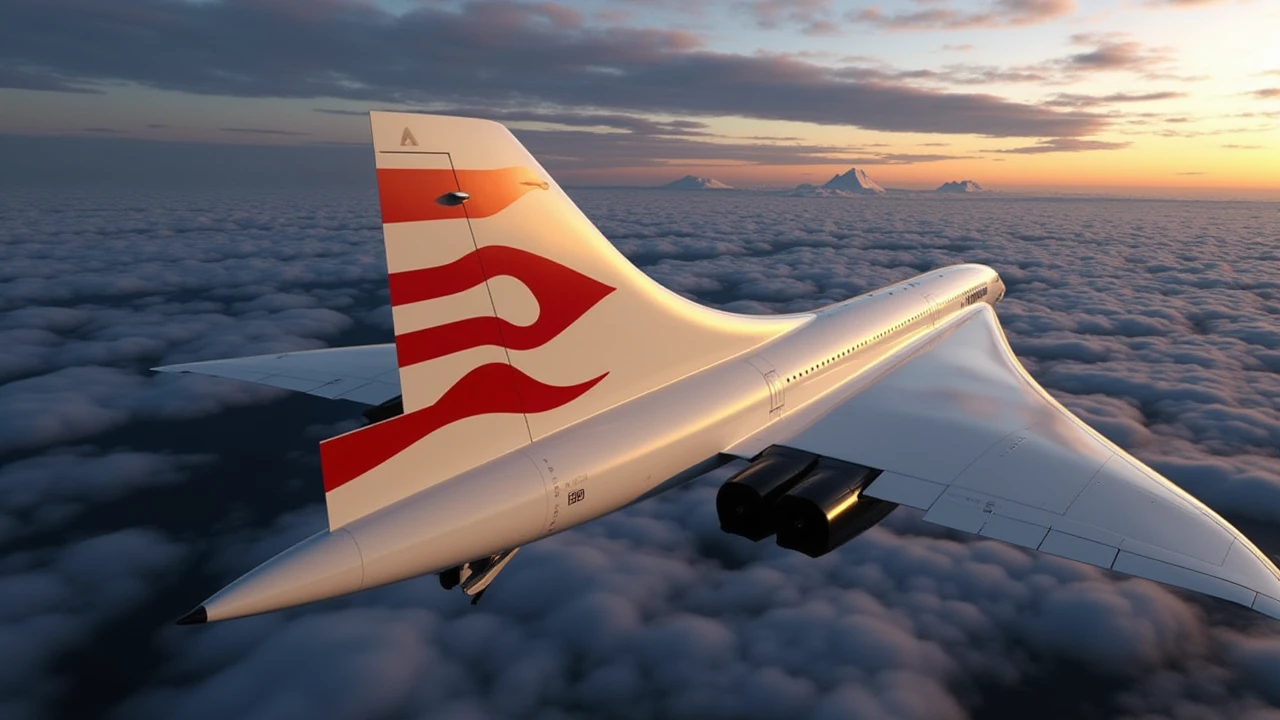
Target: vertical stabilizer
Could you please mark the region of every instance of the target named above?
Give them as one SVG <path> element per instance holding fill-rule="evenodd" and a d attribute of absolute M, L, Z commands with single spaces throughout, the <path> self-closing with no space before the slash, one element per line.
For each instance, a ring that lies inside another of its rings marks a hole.
<path fill-rule="evenodd" d="M 740 316 L 704 308 L 663 288 L 623 258 L 504 126 L 486 120 L 377 111 L 371 114 L 404 415 L 321 443 L 331 528 L 338 526 L 632 397 L 746 351 L 796 326 L 801 319 Z"/>

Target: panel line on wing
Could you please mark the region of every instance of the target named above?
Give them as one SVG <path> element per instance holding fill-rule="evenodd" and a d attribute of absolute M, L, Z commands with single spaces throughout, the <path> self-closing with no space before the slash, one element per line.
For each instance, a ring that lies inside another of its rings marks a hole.
<path fill-rule="evenodd" d="M 1080 420 L 1035 381 L 1017 361 L 992 311 L 980 307 L 926 346 L 909 350 L 869 384 L 843 397 L 788 436 L 760 438 L 884 471 L 865 491 L 866 495 L 923 509 L 928 522 L 1119 572 L 1210 594 L 1280 618 L 1280 568 L 1237 530 L 1203 503 L 1126 452 Z"/>

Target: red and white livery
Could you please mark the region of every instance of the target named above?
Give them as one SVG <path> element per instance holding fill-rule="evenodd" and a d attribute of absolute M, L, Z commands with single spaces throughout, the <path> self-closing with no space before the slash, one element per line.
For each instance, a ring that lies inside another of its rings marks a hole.
<path fill-rule="evenodd" d="M 376 406 L 373 424 L 320 443 L 329 527 L 242 577 L 181 619 L 185 623 L 222 620 L 281 609 L 433 573 L 477 598 L 521 546 L 615 511 L 738 458 L 749 461 L 721 490 L 716 505 L 724 530 L 757 540 L 776 534 L 779 545 L 817 556 L 836 548 L 901 504 L 924 509 L 926 521 L 1224 598 L 1280 618 L 1280 573 L 1270 559 L 1217 514 L 1081 422 L 1034 382 L 1011 353 L 993 309 L 1006 290 L 995 270 L 975 264 L 944 268 L 813 312 L 779 316 L 743 316 L 702 307 L 661 287 L 632 265 L 610 244 L 504 126 L 486 120 L 375 111 L 371 115 L 395 334 L 394 344 L 212 361 L 156 369 L 231 377 Z"/>

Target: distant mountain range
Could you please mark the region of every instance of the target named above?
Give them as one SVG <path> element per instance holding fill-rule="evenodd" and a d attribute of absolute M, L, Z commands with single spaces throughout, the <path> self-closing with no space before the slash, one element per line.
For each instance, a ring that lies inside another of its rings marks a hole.
<path fill-rule="evenodd" d="M 848 197 L 886 194 L 886 189 L 871 178 L 865 170 L 854 167 L 842 174 L 836 174 L 823 185 L 801 184 L 786 192 L 787 195 L 805 197 Z M 691 175 L 687 175 L 679 179 L 662 185 L 658 189 L 675 190 L 732 190 L 736 188 L 713 178 Z M 949 194 L 967 194 L 987 192 L 980 184 L 973 180 L 947 181 L 937 188 L 934 192 Z M 892 190 L 888 192 L 910 192 L 912 191 Z"/>
<path fill-rule="evenodd" d="M 788 193 L 794 196 L 823 197 L 840 197 L 862 195 L 877 195 L 885 193 L 885 189 L 871 179 L 865 171 L 857 168 L 851 168 L 848 172 L 836 175 L 826 183 L 821 186 L 801 184 Z"/>
<path fill-rule="evenodd" d="M 731 186 L 712 178 L 689 175 L 687 175 L 679 179 L 661 186 L 662 189 L 679 190 L 729 190 L 736 189 Z"/>
<path fill-rule="evenodd" d="M 976 181 L 969 180 L 946 182 L 938 188 L 936 192 L 943 193 L 954 193 L 961 194 L 986 192 Z"/>

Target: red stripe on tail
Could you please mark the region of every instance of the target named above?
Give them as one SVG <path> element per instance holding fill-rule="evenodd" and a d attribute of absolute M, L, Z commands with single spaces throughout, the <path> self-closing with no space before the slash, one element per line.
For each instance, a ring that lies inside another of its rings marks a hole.
<path fill-rule="evenodd" d="M 528 192 L 537 189 L 546 190 L 550 185 L 526 167 L 510 167 L 501 169 L 479 170 L 380 168 L 377 172 L 382 218 L 384 224 L 457 218 L 482 218 L 497 214 Z M 455 204 L 444 196 L 459 190 L 472 196 L 463 204 Z"/>
<path fill-rule="evenodd" d="M 537 413 L 559 408 L 581 396 L 601 381 L 608 373 L 576 385 L 562 387 L 545 384 L 504 363 L 492 363 L 477 367 L 461 378 L 432 405 L 322 442 L 320 448 L 325 491 L 329 492 L 372 470 L 418 441 L 443 427 L 465 418 L 491 413 Z"/>
<path fill-rule="evenodd" d="M 529 350 L 543 345 L 559 335 L 615 289 L 563 265 L 524 250 L 503 246 L 486 246 L 458 260 L 441 266 L 397 273 L 390 276 L 391 300 L 395 306 L 451 295 L 473 287 L 488 278 L 506 275 L 517 279 L 529 289 L 538 303 L 539 314 L 535 322 L 523 327 L 496 317 L 471 318 L 397 335 L 396 340 L 399 367 L 405 367 L 479 346 L 496 345 L 512 350 Z"/>
<path fill-rule="evenodd" d="M 388 276 L 391 306 L 399 306 L 444 297 L 462 292 L 485 282 L 485 274 L 479 251 L 473 251 L 452 262 L 439 266 L 392 273 Z"/>

